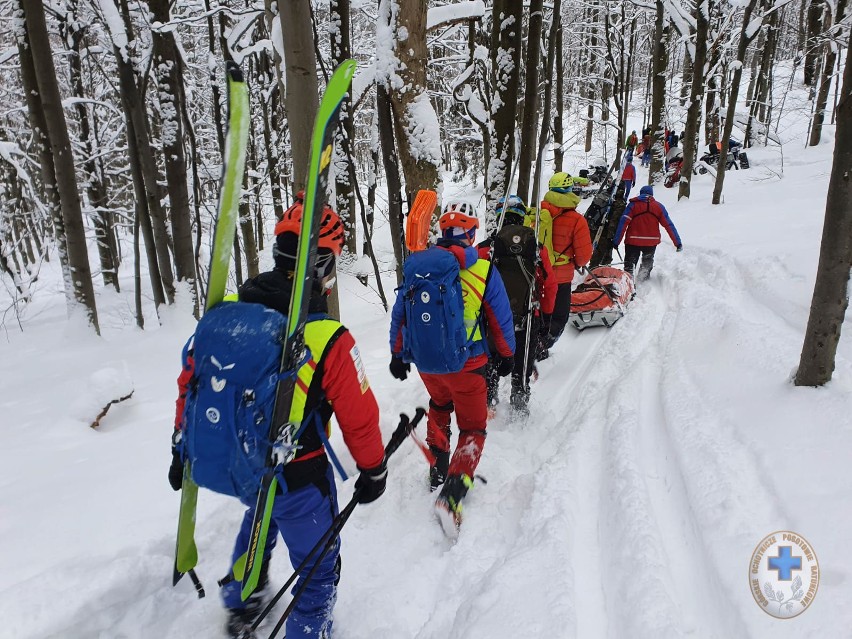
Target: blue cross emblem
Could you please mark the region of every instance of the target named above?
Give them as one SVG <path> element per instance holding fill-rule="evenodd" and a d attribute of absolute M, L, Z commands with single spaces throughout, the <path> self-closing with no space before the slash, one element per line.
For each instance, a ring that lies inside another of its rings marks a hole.
<path fill-rule="evenodd" d="M 792 570 L 802 570 L 802 558 L 799 556 L 792 556 L 792 546 L 782 546 L 778 548 L 779 553 L 778 557 L 768 557 L 768 565 L 770 570 L 774 569 L 778 571 L 778 579 L 782 581 L 790 581 L 792 578 Z"/>

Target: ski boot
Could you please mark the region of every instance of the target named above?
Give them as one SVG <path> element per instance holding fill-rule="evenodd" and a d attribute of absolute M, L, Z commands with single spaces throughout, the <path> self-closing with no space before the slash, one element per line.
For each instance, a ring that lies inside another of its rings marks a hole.
<path fill-rule="evenodd" d="M 227 609 L 228 618 L 226 624 L 226 628 L 227 636 L 232 639 L 256 639 L 257 636 L 251 628 L 253 622 L 256 614 L 246 609 Z"/>
<path fill-rule="evenodd" d="M 530 394 L 521 390 L 513 390 L 510 399 L 512 410 L 512 415 L 515 419 L 524 420 L 529 417 L 530 412 L 528 406 Z"/>
<path fill-rule="evenodd" d="M 436 513 L 445 535 L 451 539 L 457 539 L 462 519 L 462 500 L 473 484 L 472 478 L 463 474 L 448 477 L 435 504 Z"/>
<path fill-rule="evenodd" d="M 256 639 L 256 634 L 251 627 L 255 620 L 267 604 L 267 589 L 269 581 L 268 574 L 269 564 L 268 557 L 262 564 L 257 586 L 247 600 L 244 608 L 233 608 L 227 609 L 228 618 L 226 624 L 227 636 L 232 639 Z"/>
<path fill-rule="evenodd" d="M 430 450 L 435 457 L 436 461 L 430 468 L 429 474 L 430 482 L 430 491 L 433 492 L 445 482 L 448 470 L 450 457 L 449 451 L 442 451 L 435 446 L 430 446 Z"/>

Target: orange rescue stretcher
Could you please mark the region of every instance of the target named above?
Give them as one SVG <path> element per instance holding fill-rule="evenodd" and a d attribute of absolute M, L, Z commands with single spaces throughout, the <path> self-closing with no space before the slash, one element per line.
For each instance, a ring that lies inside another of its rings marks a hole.
<path fill-rule="evenodd" d="M 623 270 L 609 266 L 599 266 L 587 272 L 585 280 L 572 292 L 569 323 L 579 330 L 596 326 L 612 327 L 625 313 L 625 308 L 634 295 L 634 286 L 632 276 Z"/>

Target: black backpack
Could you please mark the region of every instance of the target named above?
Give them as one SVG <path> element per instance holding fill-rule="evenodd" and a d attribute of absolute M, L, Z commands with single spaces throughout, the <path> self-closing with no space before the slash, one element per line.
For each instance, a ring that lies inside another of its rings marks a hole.
<path fill-rule="evenodd" d="M 533 229 L 525 226 L 517 225 L 505 225 L 494 239 L 492 254 L 492 263 L 498 269 L 506 289 L 516 327 L 521 325 L 529 311 L 529 301 L 531 288 L 535 285 L 535 275 L 539 257 L 539 246 Z"/>

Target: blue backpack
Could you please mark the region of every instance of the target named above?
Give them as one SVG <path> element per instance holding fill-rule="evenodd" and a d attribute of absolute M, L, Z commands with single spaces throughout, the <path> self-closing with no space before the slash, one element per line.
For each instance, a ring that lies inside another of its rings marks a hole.
<path fill-rule="evenodd" d="M 413 362 L 420 372 L 438 374 L 459 372 L 467 361 L 472 340 L 468 340 L 464 319 L 464 305 L 458 260 L 451 252 L 437 247 L 432 248 L 411 254 L 404 263 L 402 289 L 404 296 L 405 321 L 402 331 L 403 344 L 402 357 L 405 362 Z"/>
<path fill-rule="evenodd" d="M 266 468 L 265 462 L 271 446 L 268 435 L 275 398 L 287 321 L 284 315 L 261 304 L 237 302 L 225 302 L 215 306 L 204 314 L 183 352 L 184 367 L 191 352 L 194 362 L 194 371 L 186 397 L 179 450 L 182 458 L 190 460 L 193 480 L 196 484 L 222 494 L 239 497 L 250 502 L 256 495 Z M 293 439 L 297 438 L 314 416 L 306 416 Z"/>

